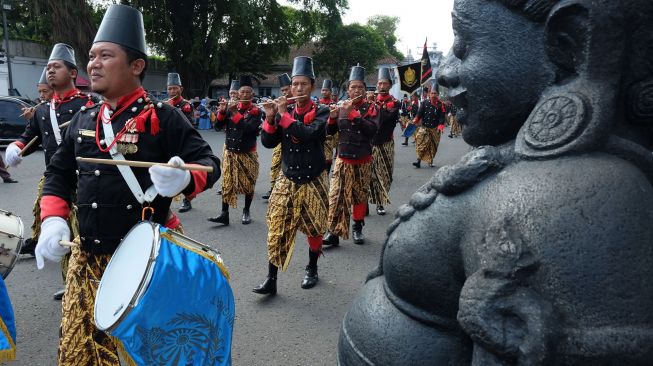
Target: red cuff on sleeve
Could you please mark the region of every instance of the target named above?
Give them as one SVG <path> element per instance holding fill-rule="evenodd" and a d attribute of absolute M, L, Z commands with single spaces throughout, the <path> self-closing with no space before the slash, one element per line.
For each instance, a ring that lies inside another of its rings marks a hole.
<path fill-rule="evenodd" d="M 218 112 L 217 119 L 219 121 L 223 121 L 226 117 L 226 112 Z"/>
<path fill-rule="evenodd" d="M 285 129 L 286 128 L 287 128 L 295 121 L 293 117 L 287 112 L 284 112 L 279 123 L 280 126 Z"/>
<path fill-rule="evenodd" d="M 239 112 L 237 112 L 233 115 L 232 120 L 235 124 L 237 124 L 243 119 L 243 115 Z"/>
<path fill-rule="evenodd" d="M 59 197 L 50 195 L 42 196 L 40 203 L 41 213 L 41 221 L 45 220 L 47 217 L 56 216 L 68 219 L 70 211 L 68 204 L 66 201 Z"/>
<path fill-rule="evenodd" d="M 174 230 L 181 226 L 181 222 L 178 217 L 175 213 L 173 213 L 171 218 L 165 223 L 165 226 L 166 228 Z"/>
<path fill-rule="evenodd" d="M 416 124 L 420 122 L 421 120 L 421 118 L 420 117 L 416 117 L 413 119 L 413 123 Z"/>
<path fill-rule="evenodd" d="M 358 110 L 354 109 L 348 114 L 347 119 L 351 121 L 361 116 L 360 112 Z"/>
<path fill-rule="evenodd" d="M 25 145 L 25 144 L 20 141 L 19 142 L 18 140 L 13 142 L 16 146 L 22 150 L 24 149 Z"/>
<path fill-rule="evenodd" d="M 336 124 L 338 119 L 336 118 L 338 117 L 329 117 L 328 122 L 326 122 L 330 125 Z"/>
<path fill-rule="evenodd" d="M 194 198 L 200 193 L 203 192 L 206 186 L 207 178 L 207 172 L 201 171 L 190 171 L 193 180 L 194 186 L 193 192 L 185 196 L 190 200 Z M 200 166 L 197 164 L 187 164 L 193 166 Z"/>
<path fill-rule="evenodd" d="M 266 133 L 273 134 L 276 132 L 276 126 L 273 126 L 275 125 L 268 123 L 267 118 L 263 124 L 262 128 Z"/>

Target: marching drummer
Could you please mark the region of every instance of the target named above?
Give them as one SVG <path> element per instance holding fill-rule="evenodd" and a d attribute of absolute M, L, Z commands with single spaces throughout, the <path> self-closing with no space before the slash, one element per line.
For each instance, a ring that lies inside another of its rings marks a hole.
<path fill-rule="evenodd" d="M 41 204 L 42 229 L 37 246 L 37 266 L 43 268 L 43 258 L 57 262 L 70 250 L 59 243 L 70 239 L 70 232 L 65 220 L 71 211 L 73 191 L 77 186 L 77 201 L 80 235 L 75 241 L 79 244 L 72 249 L 64 298 L 59 348 L 59 365 L 120 365 L 116 344 L 93 324 L 93 306 L 99 280 L 111 256 L 126 233 L 144 217 L 173 229 L 179 220 L 168 220 L 171 198 L 180 193 L 192 197 L 213 185 L 220 175 L 219 161 L 197 131 L 169 104 L 150 99 L 141 85 L 148 63 L 146 53 L 142 13 L 128 6 L 114 4 L 109 7 L 101 23 L 90 51 L 87 69 L 92 89 L 106 98 L 104 103 L 85 109 L 78 113 L 62 136 L 62 142 L 47 168 Z M 123 166 L 119 169 L 108 165 L 77 162 L 76 157 L 148 161 L 180 166 L 188 163 L 212 167 L 213 173 L 184 170 L 160 165 L 146 169 Z"/>
<path fill-rule="evenodd" d="M 7 166 L 14 167 L 21 163 L 22 159 L 36 151 L 40 142 L 43 148 L 46 168 L 61 142 L 61 137 L 65 130 L 62 125 L 70 121 L 78 111 L 94 104 L 90 97 L 76 88 L 75 82 L 78 72 L 73 48 L 67 44 L 59 43 L 54 45 L 46 67 L 38 84 L 40 94 L 47 94 L 47 89 L 41 92 L 43 84 L 51 86 L 54 91 L 50 100 L 45 100 L 35 108 L 24 131 L 19 138 L 8 146 L 6 152 Z M 39 204 L 41 199 L 44 180 L 43 176 L 38 184 L 34 212 L 35 216 L 32 226 L 32 238 L 27 238 L 21 252 L 34 255 L 41 227 Z M 69 217 L 69 224 L 73 232 L 77 230 L 76 220 L 74 212 Z M 54 293 L 54 300 L 62 300 L 63 290 Z M 62 269 L 66 272 L 65 260 Z"/>

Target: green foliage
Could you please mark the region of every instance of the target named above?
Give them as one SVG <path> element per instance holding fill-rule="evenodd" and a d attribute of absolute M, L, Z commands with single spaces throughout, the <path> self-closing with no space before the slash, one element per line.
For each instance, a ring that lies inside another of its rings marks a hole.
<path fill-rule="evenodd" d="M 382 37 L 370 27 L 355 23 L 348 25 L 342 25 L 331 31 L 317 45 L 318 50 L 314 56 L 316 72 L 323 75 L 327 75 L 334 81 L 335 85 L 340 86 L 348 79 L 351 67 L 359 63 L 369 72 L 375 68 L 377 61 L 386 54 L 386 46 Z"/>
<path fill-rule="evenodd" d="M 166 55 L 175 69 L 181 76 L 188 96 L 205 95 L 211 80 L 218 76 L 243 72 L 258 73 L 268 71 L 274 60 L 287 55 L 291 46 L 302 44 L 325 31 L 330 21 L 339 19 L 340 7 L 346 6 L 346 0 L 296 0 L 292 2 L 303 6 L 300 10 L 281 6 L 274 0 L 179 0 L 162 2 L 158 0 L 123 0 L 123 2 L 136 7 L 143 11 L 148 44 L 159 54 Z"/>
<path fill-rule="evenodd" d="M 399 17 L 395 16 L 376 15 L 369 18 L 367 22 L 368 26 L 375 30 L 384 40 L 388 53 L 399 60 L 404 60 L 404 55 L 396 49 L 396 44 L 398 39 L 395 35 L 399 21 Z"/>
<path fill-rule="evenodd" d="M 51 27 L 50 21 L 40 5 L 38 0 L 26 0 L 22 1 L 11 1 L 12 10 L 7 11 L 7 22 L 9 37 L 13 40 L 22 40 L 40 43 L 45 43 L 49 41 L 49 31 Z M 0 36 L 4 38 L 4 29 L 0 26 Z"/>

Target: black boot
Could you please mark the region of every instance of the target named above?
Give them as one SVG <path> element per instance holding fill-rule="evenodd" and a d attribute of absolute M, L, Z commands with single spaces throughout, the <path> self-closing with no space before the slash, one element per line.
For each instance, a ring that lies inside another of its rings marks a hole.
<path fill-rule="evenodd" d="M 269 268 L 268 275 L 264 281 L 259 285 L 252 290 L 254 292 L 260 294 L 264 294 L 275 295 L 277 292 L 277 287 L 276 285 L 278 268 L 273 264 L 269 262 Z"/>
<path fill-rule="evenodd" d="M 249 209 L 243 209 L 243 212 L 241 222 L 244 225 L 251 223 L 251 219 Z"/>
<path fill-rule="evenodd" d="M 377 205 L 377 214 L 382 216 L 386 214 L 386 210 L 385 210 L 384 206 L 380 205 Z"/>
<path fill-rule="evenodd" d="M 301 284 L 301 288 L 305 289 L 309 289 L 313 287 L 318 283 L 319 279 L 318 277 L 317 266 L 313 267 L 309 266 L 307 266 L 305 271 L 305 275 L 303 279 Z"/>
<path fill-rule="evenodd" d="M 408 146 L 408 142 L 409 138 L 405 138 L 405 140 L 402 144 L 401 142 L 401 145 L 406 146 Z"/>
<path fill-rule="evenodd" d="M 185 198 L 182 200 L 182 204 L 179 210 L 180 213 L 182 213 L 190 211 L 192 208 L 191 201 Z"/>
<path fill-rule="evenodd" d="M 270 189 L 266 194 L 262 195 L 262 198 L 265 199 L 269 199 L 271 195 L 272 191 L 272 189 Z"/>
<path fill-rule="evenodd" d="M 222 210 L 221 214 L 215 217 L 208 218 L 208 220 L 215 223 L 219 223 L 225 225 L 223 226 L 228 226 L 229 224 L 229 211 L 228 204 L 223 203 L 222 206 Z"/>
<path fill-rule="evenodd" d="M 63 289 L 54 293 L 53 298 L 54 300 L 61 301 L 63 297 L 64 293 L 64 291 Z"/>
<path fill-rule="evenodd" d="M 23 246 L 21 247 L 20 254 L 28 254 L 32 256 L 35 256 L 35 249 L 38 241 L 31 238 L 27 238 L 29 239 L 25 239 Z"/>
<path fill-rule="evenodd" d="M 355 221 L 352 230 L 353 241 L 354 243 L 359 245 L 364 244 L 365 238 L 363 232 L 362 234 L 362 229 L 364 225 L 364 221 L 360 220 L 362 221 Z"/>
<path fill-rule="evenodd" d="M 275 277 L 270 277 L 268 276 L 263 282 L 252 290 L 255 293 L 259 294 L 263 294 L 276 295 L 277 291 L 277 278 Z"/>
<path fill-rule="evenodd" d="M 332 246 L 334 247 L 339 245 L 339 237 L 329 232 L 325 232 L 327 233 L 323 236 L 323 245 L 326 246 Z"/>
<path fill-rule="evenodd" d="M 241 221 L 244 225 L 251 223 L 250 213 L 250 209 L 253 198 L 253 194 L 247 194 L 249 195 L 245 195 L 245 206 L 243 210 L 243 213 Z"/>
<path fill-rule="evenodd" d="M 412 163 L 416 168 L 420 168 L 421 166 L 421 160 L 418 159 L 417 161 Z"/>

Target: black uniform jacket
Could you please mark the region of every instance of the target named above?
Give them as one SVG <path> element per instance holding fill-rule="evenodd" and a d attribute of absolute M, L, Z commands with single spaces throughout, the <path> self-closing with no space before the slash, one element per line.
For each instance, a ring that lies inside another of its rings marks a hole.
<path fill-rule="evenodd" d="M 193 110 L 191 105 L 189 101 L 186 100 L 181 97 L 177 97 L 179 98 L 167 100 L 169 104 L 170 104 L 181 111 L 187 119 L 189 123 L 193 124 L 193 115 L 192 117 Z"/>
<path fill-rule="evenodd" d="M 444 104 L 440 100 L 436 100 L 433 104 L 430 99 L 422 102 L 420 106 L 419 110 L 415 119 L 422 122 L 422 126 L 428 128 L 435 128 L 439 125 L 445 125 L 445 111 Z"/>
<path fill-rule="evenodd" d="M 250 152 L 256 148 L 256 140 L 262 120 L 262 111 L 251 103 L 244 107 L 240 102 L 235 113 L 228 109 L 225 113 L 219 112 L 217 117 L 216 124 L 219 129 L 226 125 L 226 149 L 233 152 L 240 153 Z"/>
<path fill-rule="evenodd" d="M 365 159 L 372 155 L 372 141 L 378 129 L 378 109 L 375 104 L 364 101 L 363 103 L 354 106 L 354 108 L 348 116 L 342 109 L 336 123 L 329 123 L 327 126 L 327 134 L 332 135 L 340 131 L 338 145 L 338 156 L 343 158 L 355 160 Z"/>
<path fill-rule="evenodd" d="M 37 106 L 33 116 L 26 126 L 25 130 L 17 140 L 26 146 L 33 138 L 38 137 L 38 141 L 25 151 L 24 156 L 28 155 L 37 150 L 39 144 L 42 145 L 44 153 L 46 166 L 47 166 L 58 147 L 50 120 L 50 102 L 43 102 Z M 82 93 L 77 90 L 71 99 L 66 99 L 60 103 L 56 103 L 55 109 L 57 120 L 57 124 L 60 125 L 71 120 L 73 117 L 82 107 L 91 106 L 93 103 L 88 96 Z M 62 138 L 66 130 L 66 126 L 60 130 Z"/>
<path fill-rule="evenodd" d="M 261 137 L 262 144 L 267 148 L 273 148 L 281 142 L 282 156 L 282 170 L 284 175 L 293 182 L 301 184 L 309 182 L 318 177 L 325 170 L 325 162 L 323 146 L 326 136 L 326 124 L 330 112 L 328 107 L 319 106 L 310 101 L 310 105 L 305 108 L 305 112 L 300 113 L 296 107 L 287 113 L 276 116 L 276 127 L 264 121 Z"/>
<path fill-rule="evenodd" d="M 77 188 L 76 203 L 83 249 L 95 254 L 111 254 L 128 231 L 141 220 L 141 207 L 116 167 L 102 164 L 78 163 L 76 157 L 111 159 L 109 152 L 101 152 L 95 139 L 105 149 L 102 121 L 98 119 L 100 108 L 100 104 L 76 114 L 63 137 L 63 141 L 46 170 L 41 208 L 43 213 L 45 202 L 60 201 L 57 197 L 70 203 Z M 213 167 L 213 173 L 191 172 L 191 183 L 182 193 L 192 195 L 211 187 L 220 176 L 220 163 L 208 145 L 186 119 L 180 111 L 166 103 L 154 101 L 148 107 L 154 110 L 159 121 L 159 132 L 152 129 L 155 125 L 150 117 L 145 123 L 144 131 L 137 134 L 137 152 L 124 155 L 127 160 L 131 160 L 166 163 L 172 156 L 178 156 L 186 163 Z M 138 115 L 147 104 L 147 100 L 140 98 L 131 104 L 111 122 L 115 137 L 122 130 L 128 120 Z M 157 196 L 151 204 L 154 209 L 153 221 L 164 226 L 172 198 Z M 152 185 L 147 168 L 131 168 L 144 192 Z M 121 108 L 120 101 L 116 111 Z"/>
<path fill-rule="evenodd" d="M 373 145 L 381 145 L 392 140 L 394 129 L 399 120 L 400 102 L 390 95 L 384 96 L 379 95 L 376 100 L 379 115 L 378 118 L 379 126 L 376 134 L 373 140 Z"/>

